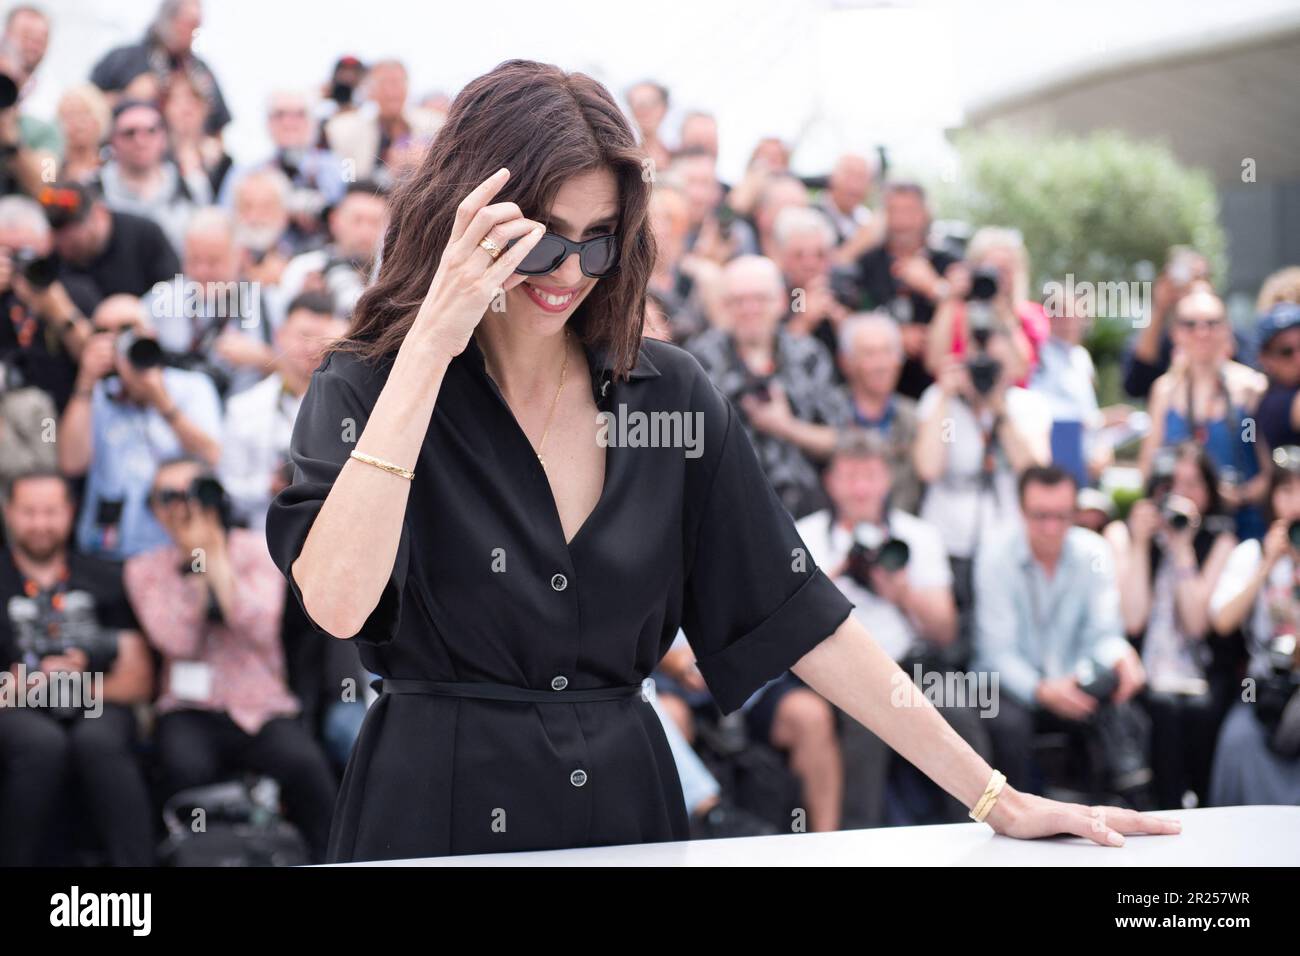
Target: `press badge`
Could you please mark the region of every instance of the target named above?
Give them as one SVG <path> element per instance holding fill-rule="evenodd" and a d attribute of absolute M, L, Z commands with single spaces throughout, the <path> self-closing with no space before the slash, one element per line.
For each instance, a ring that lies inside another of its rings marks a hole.
<path fill-rule="evenodd" d="M 211 700 L 213 685 L 212 667 L 208 663 L 199 661 L 176 661 L 171 664 L 170 679 L 170 688 L 173 695 L 183 701 L 205 702 Z"/>

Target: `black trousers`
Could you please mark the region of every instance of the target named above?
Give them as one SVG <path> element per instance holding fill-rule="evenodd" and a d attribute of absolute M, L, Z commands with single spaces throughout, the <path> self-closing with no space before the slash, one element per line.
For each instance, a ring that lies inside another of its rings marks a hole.
<path fill-rule="evenodd" d="M 1194 695 L 1159 693 L 1147 690 L 1140 699 L 1152 722 L 1152 748 L 1151 755 L 1155 795 L 1159 808 L 1181 808 L 1183 794 L 1188 790 L 1195 791 L 1200 806 L 1207 806 L 1211 770 L 1218 733 L 1224 714 L 1224 706 L 1210 694 Z"/>
<path fill-rule="evenodd" d="M 148 792 L 134 749 L 136 719 L 127 706 L 105 703 L 99 717 L 59 716 L 49 711 L 29 708 L 0 708 L 0 866 L 22 866 L 37 863 L 49 837 L 56 812 L 65 802 L 69 786 L 99 836 L 111 866 L 150 866 L 154 861 L 154 836 Z"/>
<path fill-rule="evenodd" d="M 1098 741 L 1103 735 L 1097 724 L 1098 716 L 1082 721 L 1065 719 L 1042 707 L 1025 705 L 1008 694 L 1001 694 L 998 716 L 990 720 L 996 766 L 1017 789 L 1040 792 L 1042 787 L 1035 784 L 1032 740 L 1036 734 L 1047 732 L 1064 732 L 1073 746 Z M 1116 713 L 1108 716 L 1123 716 L 1128 723 L 1137 722 L 1142 730 L 1131 748 L 1145 767 L 1149 767 L 1150 751 L 1149 721 L 1133 700 L 1120 704 L 1108 702 L 1102 706 L 1116 709 Z M 1129 795 L 1143 804 L 1139 809 L 1154 809 L 1145 805 L 1152 797 L 1149 785 L 1133 789 Z M 1105 769 L 1111 776 L 1111 786 L 1122 786 L 1115 776 L 1121 768 L 1108 765 Z"/>
<path fill-rule="evenodd" d="M 234 773 L 249 771 L 267 775 L 279 783 L 289 819 L 301 829 L 315 859 L 324 861 L 338 786 L 320 744 L 312 738 L 298 718 L 278 718 L 270 720 L 254 735 L 249 735 L 225 713 L 182 709 L 159 717 L 156 735 L 158 757 L 166 798 L 184 789 L 212 784 Z"/>

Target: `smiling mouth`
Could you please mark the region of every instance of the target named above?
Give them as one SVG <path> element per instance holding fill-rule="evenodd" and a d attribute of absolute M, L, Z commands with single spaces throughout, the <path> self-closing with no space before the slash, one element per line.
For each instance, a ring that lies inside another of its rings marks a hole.
<path fill-rule="evenodd" d="M 555 291 L 540 288 L 524 281 L 522 287 L 529 298 L 542 309 L 549 312 L 558 312 L 563 311 L 569 307 L 575 299 L 579 290 L 575 287 L 570 289 Z"/>

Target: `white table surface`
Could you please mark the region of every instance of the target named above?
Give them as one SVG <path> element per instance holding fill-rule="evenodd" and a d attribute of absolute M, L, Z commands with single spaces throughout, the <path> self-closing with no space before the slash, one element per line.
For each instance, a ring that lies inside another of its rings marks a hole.
<path fill-rule="evenodd" d="M 1103 847 L 1073 836 L 1023 842 L 994 834 L 986 825 L 973 823 L 918 827 L 905 827 L 588 848 L 552 851 L 468 855 L 347 865 L 430 866 L 847 866 L 859 865 L 924 866 L 1288 866 L 1300 866 L 1300 806 L 1249 806 L 1161 812 L 1157 815 L 1182 820 L 1183 833 L 1170 836 L 1130 836 L 1123 848 Z"/>

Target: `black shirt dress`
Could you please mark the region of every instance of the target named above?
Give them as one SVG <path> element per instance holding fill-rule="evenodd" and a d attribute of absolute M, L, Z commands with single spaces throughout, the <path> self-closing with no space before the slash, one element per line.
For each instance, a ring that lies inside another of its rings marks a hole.
<path fill-rule="evenodd" d="M 354 640 L 365 668 L 383 677 L 382 694 L 368 711 L 346 770 L 335 811 L 328 858 L 336 862 L 686 840 L 688 819 L 677 772 L 660 720 L 641 687 L 682 627 L 721 711 L 730 713 L 837 629 L 854 607 L 811 559 L 792 522 L 765 478 L 737 413 L 691 355 L 674 345 L 646 339 L 628 381 L 615 381 L 605 349 L 585 345 L 598 412 L 610 412 L 604 488 L 594 511 L 568 544 L 544 469 L 471 340 L 448 366 L 417 463 L 396 559 L 384 595 Z M 373 367 L 348 352 L 332 352 L 314 373 L 290 441 L 295 480 L 272 500 L 266 527 L 269 549 L 301 606 L 302 595 L 289 570 L 381 391 L 392 360 Z M 674 421 L 653 412 L 676 414 L 677 438 L 646 423 Z"/>

